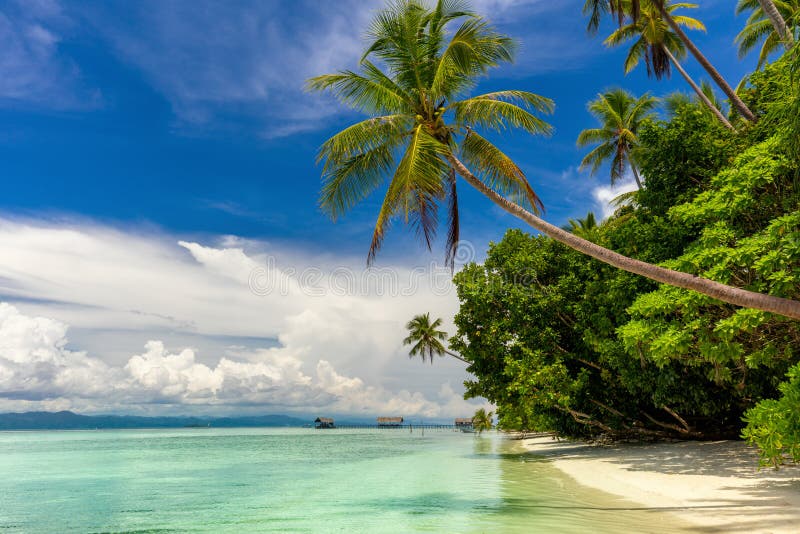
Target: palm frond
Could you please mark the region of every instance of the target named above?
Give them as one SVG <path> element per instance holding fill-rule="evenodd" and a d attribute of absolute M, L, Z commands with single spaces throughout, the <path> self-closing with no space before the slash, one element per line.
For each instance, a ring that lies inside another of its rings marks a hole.
<path fill-rule="evenodd" d="M 492 130 L 501 131 L 509 127 L 520 128 L 534 134 L 550 135 L 553 127 L 546 122 L 532 114 L 528 109 L 533 109 L 541 113 L 551 113 L 554 108 L 554 103 L 550 99 L 522 91 L 503 91 L 478 96 L 452 103 L 448 109 L 455 111 L 455 124 L 468 127 L 480 127 Z"/>
<path fill-rule="evenodd" d="M 479 177 L 491 188 L 505 195 L 510 195 L 531 208 L 537 214 L 542 212 L 544 207 L 541 200 L 531 187 L 522 170 L 506 155 L 490 142 L 475 132 L 471 130 L 465 137 L 461 145 L 461 154 L 465 161 L 472 167 L 473 171 Z"/>
<path fill-rule="evenodd" d="M 582 147 L 591 144 L 607 142 L 613 140 L 613 133 L 606 129 L 600 128 L 595 128 L 591 129 L 584 129 L 579 135 L 577 141 L 577 146 Z"/>
<path fill-rule="evenodd" d="M 432 74 L 430 88 L 434 97 L 449 99 L 459 92 L 472 85 L 474 77 L 485 73 L 488 69 L 501 63 L 512 61 L 516 45 L 512 39 L 496 32 L 484 20 L 472 18 L 463 22 L 439 57 Z"/>
<path fill-rule="evenodd" d="M 386 144 L 392 140 L 396 140 L 407 134 L 413 122 L 413 118 L 403 114 L 397 114 L 368 119 L 352 125 L 348 127 L 326 140 L 320 148 L 316 162 L 325 161 L 324 173 L 331 167 L 356 155 Z"/>
<path fill-rule="evenodd" d="M 408 136 L 408 129 L 411 123 L 409 118 L 403 115 L 394 115 L 369 119 L 355 124 L 333 136 L 324 143 L 319 152 L 318 161 L 324 161 L 323 170 L 323 184 L 319 201 L 320 207 L 335 221 L 359 202 L 371 194 L 389 173 L 394 164 L 396 150 Z"/>
<path fill-rule="evenodd" d="M 378 215 L 367 259 L 368 265 L 373 262 L 382 242 L 391 220 L 395 215 L 403 214 L 406 221 L 416 225 L 426 239 L 430 237 L 435 230 L 435 215 L 429 210 L 444 194 L 442 179 L 448 168 L 442 158 L 446 153 L 447 147 L 431 136 L 422 125 L 417 125 L 411 134 L 407 148 L 394 174 Z"/>
<path fill-rule="evenodd" d="M 405 91 L 421 94 L 425 89 L 423 69 L 425 65 L 425 49 L 421 37 L 425 36 L 425 28 L 429 20 L 429 13 L 425 6 L 417 2 L 409 0 L 401 0 L 390 3 L 388 7 L 377 14 L 367 34 L 372 43 L 363 56 L 362 60 L 373 54 L 387 64 L 390 70 L 395 76 L 397 82 Z"/>
<path fill-rule="evenodd" d="M 372 149 L 354 156 L 331 168 L 323 176 L 323 183 L 319 200 L 320 207 L 325 212 L 335 221 L 351 209 L 355 205 L 369 196 L 383 181 L 394 165 L 395 160 L 392 146 L 386 145 L 381 145 Z"/>
<path fill-rule="evenodd" d="M 457 183 L 454 169 L 449 169 L 448 184 L 449 184 L 448 197 L 448 232 L 445 247 L 445 265 L 449 266 L 452 272 L 455 266 L 455 257 L 460 239 L 460 220 L 458 204 Z"/>
<path fill-rule="evenodd" d="M 369 62 L 365 62 L 362 74 L 351 71 L 345 71 L 335 74 L 326 74 L 309 79 L 306 88 L 311 91 L 329 91 L 346 104 L 354 108 L 371 114 L 402 113 L 410 112 L 412 105 L 410 98 L 406 93 L 390 80 L 376 67 Z"/>
<path fill-rule="evenodd" d="M 602 164 L 614 155 L 615 151 L 614 144 L 609 142 L 601 144 L 593 149 L 584 157 L 580 164 L 579 169 L 583 170 L 588 167 L 590 168 L 590 174 L 594 176 L 602 165 Z"/>
<path fill-rule="evenodd" d="M 596 33 L 599 28 L 601 18 L 609 12 L 609 5 L 607 0 L 586 0 L 582 9 L 583 15 L 588 15 L 589 19 L 587 26 L 587 32 L 591 34 Z"/>

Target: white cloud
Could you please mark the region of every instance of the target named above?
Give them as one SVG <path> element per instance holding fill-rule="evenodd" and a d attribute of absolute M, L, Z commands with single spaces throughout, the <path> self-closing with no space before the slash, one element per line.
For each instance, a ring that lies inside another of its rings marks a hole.
<path fill-rule="evenodd" d="M 60 46 L 65 34 L 71 26 L 71 21 L 62 11 L 58 2 L 47 0 L 26 2 L 8 2 L 0 8 L 0 103 L 5 105 L 23 103 L 59 109 L 95 107 L 101 102 L 98 91 L 89 91 L 81 88 L 79 67 L 60 51 Z"/>
<path fill-rule="evenodd" d="M 344 0 L 333 3 L 304 2 L 288 3 L 249 1 L 232 4 L 201 0 L 189 2 L 163 2 L 155 0 L 122 4 L 85 4 L 81 9 L 96 31 L 105 37 L 121 60 L 140 70 L 147 81 L 169 100 L 181 126 L 242 129 L 242 118 L 256 119 L 255 130 L 265 138 L 280 137 L 319 127 L 319 121 L 338 111 L 331 101 L 302 93 L 305 80 L 312 76 L 354 66 L 362 49 L 361 32 L 373 10 L 354 0 Z M 126 16 L 117 16 L 121 8 Z"/>
<path fill-rule="evenodd" d="M 61 322 L 42 317 L 29 317 L 19 313 L 17 309 L 5 303 L 0 303 L 0 396 L 18 399 L 35 400 L 60 397 L 71 394 L 78 388 L 82 396 L 88 398 L 109 394 L 113 391 L 110 385 L 111 370 L 100 361 L 87 358 L 85 353 L 65 349 L 67 326 Z"/>
<path fill-rule="evenodd" d="M 0 397 L 28 406 L 32 402 L 68 404 L 76 409 L 141 410 L 154 403 L 167 410 L 181 407 L 302 411 L 321 408 L 342 413 L 401 412 L 429 417 L 465 414 L 471 409 L 452 389 L 443 390 L 444 384 L 461 382 L 467 377 L 460 362 L 442 359 L 434 367 L 410 360 L 401 344 L 405 323 L 413 314 L 428 311 L 449 321 L 457 306 L 453 287 L 402 268 L 366 273 L 355 267 L 361 259 L 327 258 L 322 262 L 292 250 L 230 237 L 210 239 L 216 246 L 159 234 L 143 235 L 88 223 L 34 223 L 0 219 L 0 293 L 17 308 L 2 307 L 0 337 Z M 250 289 L 252 272 L 267 272 L 272 291 L 261 292 Z M 375 282 L 382 273 L 385 283 Z"/>
<path fill-rule="evenodd" d="M 48 318 L 27 316 L 6 303 L 0 303 L 0 397 L 26 402 L 45 401 L 49 405 L 60 400 L 62 408 L 91 405 L 94 409 L 128 404 L 129 410 L 143 403 L 170 406 L 262 406 L 275 410 L 304 411 L 322 410 L 349 414 L 399 413 L 408 416 L 438 417 L 455 413 L 467 413 L 475 407 L 465 402 L 445 383 L 441 388 L 438 401 L 428 400 L 424 395 L 403 390 L 391 392 L 384 388 L 365 384 L 362 379 L 341 374 L 327 360 L 317 360 L 314 377 L 302 373 L 303 362 L 294 354 L 296 347 L 282 347 L 222 357 L 214 368 L 197 362 L 194 350 L 186 348 L 172 353 L 159 341 L 148 341 L 144 353 L 132 356 L 123 368 L 113 368 L 87 353 L 67 350 L 66 325 Z M 237 357 L 247 356 L 248 361 L 235 361 Z"/>
<path fill-rule="evenodd" d="M 618 181 L 613 185 L 596 186 L 592 191 L 592 195 L 598 209 L 602 215 L 602 220 L 612 216 L 618 207 L 614 205 L 613 200 L 622 194 L 637 190 L 637 185 L 635 181 L 632 177 L 627 177 Z"/>
<path fill-rule="evenodd" d="M 345 109 L 328 96 L 308 94 L 302 91 L 306 78 L 355 66 L 364 48 L 363 35 L 373 14 L 385 5 L 383 1 L 361 2 L 356 0 L 279 2 L 241 1 L 234 4 L 205 0 L 174 2 L 159 1 L 71 3 L 63 5 L 56 0 L 9 2 L 0 12 L 0 97 L 12 102 L 31 102 L 50 107 L 94 107 L 102 103 L 100 93 L 81 88 L 81 68 L 92 69 L 92 65 L 77 65 L 60 44 L 71 35 L 92 35 L 95 42 L 103 42 L 125 65 L 141 72 L 146 82 L 165 97 L 172 107 L 178 130 L 244 131 L 269 139 L 317 129 Z M 501 30 L 521 39 L 524 44 L 515 65 L 499 71 L 498 76 L 524 76 L 582 64 L 598 51 L 596 43 L 574 39 L 575 32 L 583 32 L 583 21 L 574 15 L 576 7 L 537 0 L 475 0 L 472 7 L 499 25 Z"/>

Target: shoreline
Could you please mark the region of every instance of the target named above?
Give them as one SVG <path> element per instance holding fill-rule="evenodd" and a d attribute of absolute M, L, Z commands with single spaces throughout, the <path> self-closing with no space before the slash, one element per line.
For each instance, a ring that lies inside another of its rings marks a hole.
<path fill-rule="evenodd" d="M 654 444 L 621 444 L 602 446 L 547 437 L 520 439 L 520 444 L 529 452 L 546 460 L 581 485 L 602 491 L 655 510 L 669 510 L 701 532 L 797 533 L 800 523 L 800 465 L 785 466 L 778 471 L 768 468 L 757 471 L 757 453 L 743 442 L 731 441 L 658 443 Z"/>

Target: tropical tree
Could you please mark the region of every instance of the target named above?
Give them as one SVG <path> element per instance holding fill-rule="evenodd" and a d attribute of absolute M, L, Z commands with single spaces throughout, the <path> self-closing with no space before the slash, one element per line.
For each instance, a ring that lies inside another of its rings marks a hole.
<path fill-rule="evenodd" d="M 632 159 L 634 150 L 638 143 L 636 135 L 640 124 L 645 120 L 653 116 L 652 112 L 658 100 L 648 94 L 636 98 L 623 89 L 614 89 L 603 94 L 599 94 L 597 99 L 591 102 L 588 107 L 591 114 L 601 123 L 601 127 L 583 130 L 580 134 L 577 141 L 578 146 L 597 145 L 583 158 L 580 168 L 590 168 L 591 174 L 595 174 L 602 164 L 610 160 L 611 164 L 610 178 L 612 185 L 623 177 L 627 168 L 631 169 L 639 189 L 642 189 L 642 183 L 637 169 Z"/>
<path fill-rule="evenodd" d="M 643 13 L 653 9 L 657 12 L 683 44 L 730 100 L 734 109 L 747 120 L 754 122 L 758 119 L 722 76 L 691 40 L 672 16 L 669 9 L 672 3 L 668 0 L 586 0 L 582 11 L 589 16 L 589 23 L 587 28 L 590 33 L 595 32 L 599 26 L 599 22 L 604 15 L 609 14 L 613 15 L 622 26 L 627 17 L 636 22 Z"/>
<path fill-rule="evenodd" d="M 483 19 L 452 1 L 440 0 L 432 10 L 414 0 L 400 0 L 378 14 L 368 32 L 372 41 L 357 70 L 319 76 L 308 81 L 310 90 L 330 90 L 345 103 L 374 116 L 343 130 L 323 143 L 318 157 L 324 162 L 321 207 L 335 219 L 369 195 L 390 175 L 389 185 L 377 218 L 367 262 L 373 262 L 391 220 L 399 215 L 414 226 L 429 247 L 437 227 L 437 209 L 440 202 L 449 197 L 450 210 L 447 255 L 450 261 L 458 239 L 457 175 L 504 210 L 552 238 L 601 261 L 663 283 L 694 290 L 729 303 L 800 318 L 800 302 L 746 290 L 630 258 L 586 240 L 539 218 L 542 204 L 519 166 L 476 130 L 503 130 L 508 127 L 521 128 L 533 134 L 547 134 L 551 127 L 531 111 L 551 112 L 554 102 L 536 94 L 515 90 L 499 91 L 466 98 L 462 98 L 490 68 L 512 59 L 513 40 L 497 32 Z M 386 72 L 368 59 L 373 55 L 385 65 Z M 461 21 L 453 33 L 446 32 L 446 25 Z"/>
<path fill-rule="evenodd" d="M 676 91 L 661 98 L 662 108 L 668 118 L 674 117 L 681 106 L 697 103 L 704 106 L 704 102 L 699 96 L 695 95 L 694 98 L 688 94 L 680 91 Z M 705 96 L 713 105 L 717 110 L 724 110 L 724 103 L 719 99 L 712 86 L 708 81 L 703 80 L 699 88 Z M 707 105 L 704 109 L 708 109 Z"/>
<path fill-rule="evenodd" d="M 776 19 L 770 13 L 770 9 L 765 10 L 763 6 L 765 0 L 739 0 L 736 9 L 736 15 L 749 11 L 750 13 L 745 26 L 735 39 L 739 46 L 739 56 L 743 57 L 753 50 L 761 43 L 758 59 L 758 68 L 762 68 L 771 53 L 775 51 L 782 45 L 788 47 L 793 41 L 792 29 L 788 28 L 785 20 L 792 21 L 792 27 L 800 17 L 800 0 L 782 0 L 778 3 L 768 2 L 775 10 Z"/>
<path fill-rule="evenodd" d="M 782 41 L 786 44 L 787 48 L 794 42 L 794 35 L 787 25 L 776 4 L 776 3 L 771 0 L 758 0 L 762 10 L 769 19 L 775 30 L 779 35 Z"/>
<path fill-rule="evenodd" d="M 564 228 L 569 231 L 584 238 L 595 241 L 594 237 L 599 227 L 596 220 L 594 213 L 590 211 L 584 218 L 575 219 L 569 218 L 568 225 Z"/>
<path fill-rule="evenodd" d="M 488 431 L 492 429 L 493 426 L 492 419 L 493 412 L 488 412 L 483 408 L 479 408 L 475 413 L 472 419 L 473 425 L 473 429 L 480 434 L 484 431 Z"/>
<path fill-rule="evenodd" d="M 701 100 L 727 128 L 734 130 L 732 125 L 685 70 L 679 60 L 686 56 L 686 49 L 684 44 L 670 28 L 654 5 L 645 3 L 641 8 L 638 18 L 622 25 L 603 42 L 608 46 L 616 46 L 633 40 L 624 64 L 625 74 L 630 73 L 643 59 L 646 64 L 648 76 L 655 76 L 657 80 L 670 75 L 671 65 L 675 67 Z M 666 5 L 667 11 L 678 26 L 704 31 L 706 27 L 698 20 L 687 16 L 673 15 L 674 11 L 681 8 L 695 8 L 695 4 L 675 3 Z"/>
<path fill-rule="evenodd" d="M 416 316 L 406 324 L 409 334 L 403 341 L 404 345 L 413 345 L 408 356 L 412 358 L 419 355 L 424 363 L 427 358 L 432 365 L 435 356 L 449 355 L 461 361 L 465 361 L 462 357 L 457 354 L 446 349 L 443 342 L 447 340 L 447 333 L 441 330 L 436 330 L 442 325 L 442 319 L 438 318 L 431 323 L 430 313 L 425 313 Z"/>

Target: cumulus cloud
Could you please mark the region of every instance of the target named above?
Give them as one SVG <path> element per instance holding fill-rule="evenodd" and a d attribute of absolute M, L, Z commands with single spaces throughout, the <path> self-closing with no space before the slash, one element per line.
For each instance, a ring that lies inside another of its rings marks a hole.
<path fill-rule="evenodd" d="M 610 217 L 618 207 L 613 202 L 616 198 L 625 193 L 637 190 L 637 185 L 635 181 L 632 177 L 627 177 L 611 185 L 596 186 L 592 191 L 592 196 L 598 209 L 602 215 L 603 220 Z"/>
<path fill-rule="evenodd" d="M 187 348 L 172 353 L 161 341 L 147 341 L 144 353 L 130 357 L 124 367 L 115 368 L 86 353 L 67 350 L 67 325 L 52 319 L 24 315 L 8 303 L 0 303 L 0 397 L 30 403 L 45 401 L 48 407 L 58 400 L 62 409 L 90 404 L 95 410 L 127 404 L 130 410 L 138 404 L 174 406 L 260 406 L 272 409 L 306 412 L 323 409 L 337 413 L 361 414 L 376 413 L 400 413 L 409 416 L 437 417 L 454 413 L 468 413 L 473 406 L 463 401 L 447 383 L 443 385 L 437 400 L 431 401 L 419 392 L 400 391 L 390 392 L 384 388 L 365 384 L 362 379 L 341 374 L 326 360 L 317 360 L 314 377 L 303 373 L 303 361 L 293 354 L 296 348 L 286 347 L 260 350 L 247 354 L 228 354 L 212 367 L 197 362 L 194 349 Z"/>
<path fill-rule="evenodd" d="M 22 314 L 14 307 L 6 303 L 0 303 L 0 396 L 14 399 L 35 400 L 65 396 L 80 390 L 83 397 L 94 397 L 111 393 L 113 387 L 109 385 L 112 372 L 103 362 L 87 358 L 85 352 L 77 352 L 66 349 L 67 324 L 44 317 L 29 317 Z"/>
<path fill-rule="evenodd" d="M 430 278 L 429 273 L 408 267 L 363 272 L 360 258 L 314 258 L 293 250 L 227 236 L 206 238 L 207 244 L 162 234 L 141 234 L 89 223 L 0 221 L 0 297 L 14 305 L 1 308 L 5 314 L 0 339 L 0 397 L 28 406 L 29 402 L 71 402 L 76 409 L 143 409 L 147 406 L 242 409 L 308 410 L 324 407 L 344 413 L 400 412 L 434 417 L 469 413 L 470 407 L 449 384 L 460 384 L 467 376 L 460 362 L 442 359 L 433 367 L 409 359 L 402 343 L 405 322 L 414 314 L 426 311 L 449 320 L 458 306 L 449 276 Z M 253 272 L 266 276 L 253 285 Z"/>

